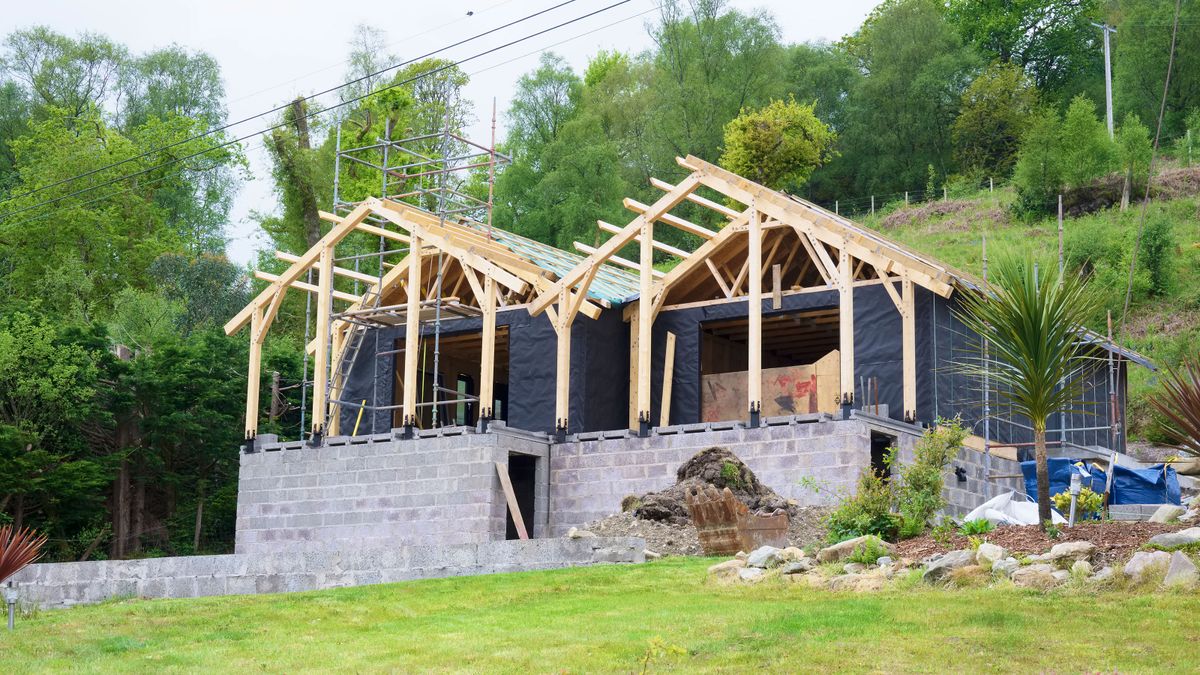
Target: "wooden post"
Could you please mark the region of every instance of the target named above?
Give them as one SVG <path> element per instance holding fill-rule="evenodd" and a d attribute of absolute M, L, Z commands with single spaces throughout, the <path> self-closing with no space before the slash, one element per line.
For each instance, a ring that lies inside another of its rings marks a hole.
<path fill-rule="evenodd" d="M 525 540 L 529 539 L 529 537 L 520 508 L 513 489 L 506 465 L 499 462 L 495 462 L 496 470 L 504 492 L 510 515 L 512 518 L 520 540 Z"/>
<path fill-rule="evenodd" d="M 651 422 L 651 348 L 654 299 L 651 295 L 653 279 L 651 272 L 653 265 L 653 223 L 647 219 L 641 227 L 640 258 L 640 291 L 638 311 L 637 393 L 639 432 L 647 433 Z"/>
<path fill-rule="evenodd" d="M 256 438 L 259 406 L 259 390 L 260 386 L 262 341 L 259 334 L 263 331 L 263 311 L 261 307 L 256 307 L 253 312 L 251 322 L 247 383 L 247 391 L 245 417 L 245 440 L 251 440 Z"/>
<path fill-rule="evenodd" d="M 341 379 L 332 377 L 334 372 L 342 373 L 342 369 L 331 361 L 330 366 L 330 383 L 329 390 L 331 399 L 327 406 L 329 421 L 327 432 L 328 437 L 340 435 L 340 404 L 334 403 L 332 401 L 341 399 L 343 386 Z M 346 334 L 341 330 L 335 328 L 331 340 L 331 348 L 330 352 L 333 359 L 344 358 L 344 346 Z"/>
<path fill-rule="evenodd" d="M 853 406 L 854 400 L 854 318 L 852 272 L 852 266 L 847 248 L 844 241 L 840 251 L 838 269 L 840 358 L 841 364 L 840 372 L 841 402 L 843 407 Z"/>
<path fill-rule="evenodd" d="M 761 214 L 755 209 L 751 214 L 748 231 L 749 242 L 748 249 L 749 266 L 748 313 L 749 324 L 748 329 L 748 409 L 751 426 L 757 426 L 758 416 L 761 411 L 762 389 L 762 243 Z"/>
<path fill-rule="evenodd" d="M 422 242 L 418 235 L 412 234 L 408 258 L 408 270 L 405 343 L 404 348 L 403 398 L 403 426 L 415 426 L 417 422 L 417 396 L 419 387 L 417 370 L 420 347 L 420 322 L 422 259 Z"/>
<path fill-rule="evenodd" d="M 311 427 L 312 433 L 324 433 L 324 428 L 327 410 L 327 396 L 329 380 L 329 359 L 330 317 L 332 309 L 332 272 L 334 256 L 334 246 L 326 246 L 321 250 L 318 265 L 319 276 L 316 309 L 316 345 L 314 362 L 312 423 Z"/>
<path fill-rule="evenodd" d="M 782 267 L 779 263 L 772 265 L 772 310 L 778 310 L 782 308 Z"/>
<path fill-rule="evenodd" d="M 904 419 L 911 422 L 916 422 L 916 377 L 914 287 L 912 282 L 907 273 L 903 273 L 901 282 L 902 288 L 902 358 Z"/>
<path fill-rule="evenodd" d="M 662 397 L 660 409 L 660 426 L 669 426 L 673 377 L 673 367 L 676 337 L 674 333 L 667 331 L 666 340 L 666 350 L 664 356 L 664 367 L 662 393 Z"/>
<path fill-rule="evenodd" d="M 494 372 L 496 329 L 496 282 L 490 275 L 485 278 L 484 285 L 482 341 L 480 384 L 479 397 L 479 419 L 492 419 L 494 411 Z"/>
<path fill-rule="evenodd" d="M 634 307 L 630 317 L 629 383 L 628 429 L 637 431 L 639 427 L 637 414 L 639 401 L 638 388 L 639 320 L 640 311 L 638 307 Z M 633 303 L 638 305 L 638 300 Z"/>
<path fill-rule="evenodd" d="M 564 287 L 559 293 L 558 313 L 551 319 L 556 322 L 557 344 L 555 428 L 561 434 L 565 434 L 568 428 L 569 418 L 570 351 L 571 347 L 571 323 L 569 313 L 570 294 L 568 289 Z"/>

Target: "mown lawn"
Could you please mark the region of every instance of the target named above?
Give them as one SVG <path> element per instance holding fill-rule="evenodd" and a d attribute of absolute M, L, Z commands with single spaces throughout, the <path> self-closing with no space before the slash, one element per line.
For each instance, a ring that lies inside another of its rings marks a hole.
<path fill-rule="evenodd" d="M 938 671 L 1179 672 L 1200 669 L 1200 594 L 1102 595 L 1063 591 L 1047 595 L 1010 589 L 942 590 L 918 588 L 873 595 L 836 594 L 779 583 L 720 588 L 705 582 L 706 559 L 661 561 L 639 566 L 617 566 L 425 581 L 297 594 L 162 601 L 123 601 L 38 615 L 20 622 L 15 633 L 0 635 L 0 673 L 76 670 L 110 672 L 173 670 L 214 672 L 381 671 L 545 672 L 640 672 L 649 651 L 649 671 L 886 672 Z"/>

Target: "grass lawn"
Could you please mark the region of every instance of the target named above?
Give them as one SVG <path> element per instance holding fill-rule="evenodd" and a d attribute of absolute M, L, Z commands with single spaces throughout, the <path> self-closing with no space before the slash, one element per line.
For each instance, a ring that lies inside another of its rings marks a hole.
<path fill-rule="evenodd" d="M 186 600 L 131 600 L 40 614 L 20 622 L 14 634 L 0 634 L 0 672 L 185 670 L 190 671 L 305 671 L 640 672 L 650 645 L 657 644 L 649 671 L 957 671 L 1193 671 L 1200 667 L 1200 594 L 1100 595 L 1063 591 L 1047 595 L 1013 589 L 946 590 L 919 588 L 872 595 L 836 594 L 776 582 L 754 586 L 716 587 L 705 582 L 707 559 L 675 559 L 634 566 L 612 566 L 425 581 L 285 595 L 227 597 Z"/>

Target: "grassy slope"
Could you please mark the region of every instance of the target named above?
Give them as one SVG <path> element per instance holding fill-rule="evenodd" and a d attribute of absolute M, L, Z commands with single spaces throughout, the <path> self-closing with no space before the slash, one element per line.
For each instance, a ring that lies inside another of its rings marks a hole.
<path fill-rule="evenodd" d="M 913 248 L 977 276 L 982 276 L 982 232 L 987 231 L 989 260 L 1012 254 L 1037 256 L 1052 270 L 1057 264 L 1058 234 L 1054 216 L 1027 223 L 1012 218 L 1008 209 L 1014 195 L 1009 189 L 997 189 L 994 194 L 983 192 L 955 201 L 949 209 L 933 204 L 903 208 L 902 204 L 879 210 L 876 216 L 863 218 L 864 223 Z M 1161 364 L 1176 364 L 1183 355 L 1200 352 L 1200 234 L 1200 198 L 1193 196 L 1151 203 L 1148 219 L 1163 215 L 1171 220 L 1176 247 L 1171 258 L 1173 281 L 1169 292 L 1160 298 L 1148 294 L 1139 271 L 1123 342 Z M 1063 221 L 1067 267 L 1091 257 L 1100 242 L 1114 243 L 1125 251 L 1132 250 L 1137 227 L 1138 205 L 1134 205 L 1124 212 L 1114 209 Z M 1127 255 L 1093 274 L 1092 281 L 1118 325 L 1124 299 L 1129 260 Z M 1152 373 L 1143 368 L 1130 368 L 1132 433 L 1138 437 L 1148 430 L 1145 395 L 1154 385 Z M 1093 328 L 1103 332 L 1103 316 L 1097 318 Z"/>
<path fill-rule="evenodd" d="M 751 587 L 716 587 L 705 583 L 706 559 L 674 559 L 637 566 L 615 566 L 427 581 L 287 595 L 230 597 L 169 601 L 129 601 L 44 613 L 20 623 L 15 634 L 0 637 L 0 672 L 58 671 L 75 668 L 104 672 L 168 668 L 192 671 L 454 671 L 518 672 L 639 671 L 652 639 L 687 653 L 657 657 L 649 670 L 886 671 L 1182 671 L 1200 668 L 1200 652 L 1190 648 L 1200 636 L 1196 619 L 1200 595 L 1189 593 L 1135 596 L 1062 591 L 1048 595 L 1009 589 L 951 591 L 922 588 L 871 595 L 833 594 L 775 581 Z"/>

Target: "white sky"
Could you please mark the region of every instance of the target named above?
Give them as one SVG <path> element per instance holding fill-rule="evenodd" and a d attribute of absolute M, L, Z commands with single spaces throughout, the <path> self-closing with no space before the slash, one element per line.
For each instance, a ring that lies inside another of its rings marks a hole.
<path fill-rule="evenodd" d="M 268 110 L 297 96 L 323 90 L 342 82 L 352 31 L 358 23 L 370 23 L 386 31 L 391 52 L 403 61 L 562 2 L 558 0 L 442 0 L 438 2 L 235 0 L 44 0 L 23 3 L 11 0 L 0 14 L 0 33 L 39 24 L 70 35 L 85 31 L 101 33 L 139 53 L 175 43 L 191 50 L 205 50 L 219 62 L 225 83 L 230 122 Z M 470 135 L 485 143 L 489 137 L 492 98 L 500 108 L 497 136 L 503 139 L 505 122 L 503 113 L 516 79 L 536 66 L 539 52 L 547 48 L 566 58 L 580 72 L 589 58 L 599 50 L 640 51 L 651 46 L 645 24 L 655 19 L 658 0 L 633 0 L 623 5 L 465 64 L 462 68 L 473 77 L 465 92 L 475 103 L 477 121 Z M 733 1 L 729 4 L 744 10 L 765 8 L 776 16 L 786 42 L 834 40 L 858 28 L 877 0 Z M 269 164 L 260 139 L 246 142 L 253 176 L 241 185 L 230 219 L 228 253 L 235 262 L 247 263 L 267 242 L 249 217 L 252 211 L 272 212 L 278 208 L 270 183 Z M 612 4 L 616 0 L 579 0 L 542 16 L 438 55 L 458 60 Z M 267 127 L 274 118 L 265 116 L 230 130 L 239 137 Z"/>

